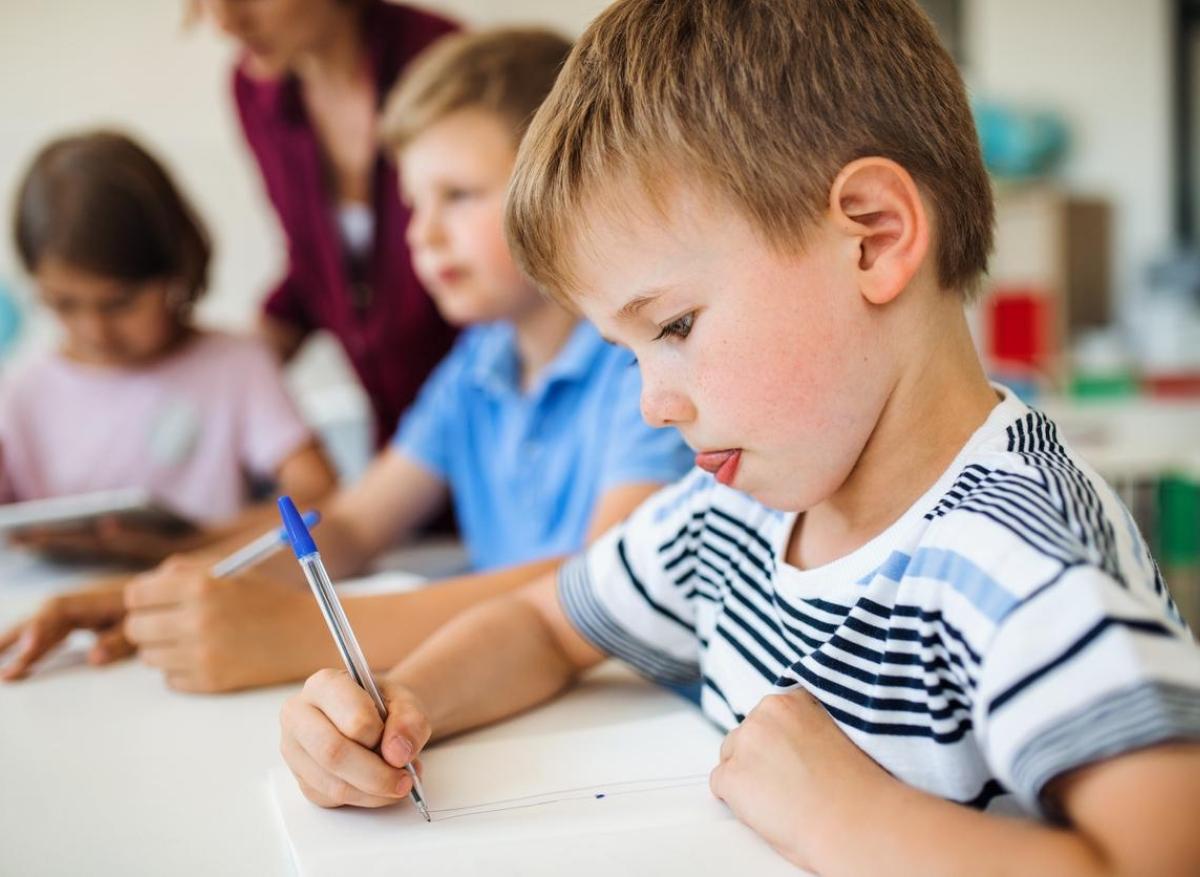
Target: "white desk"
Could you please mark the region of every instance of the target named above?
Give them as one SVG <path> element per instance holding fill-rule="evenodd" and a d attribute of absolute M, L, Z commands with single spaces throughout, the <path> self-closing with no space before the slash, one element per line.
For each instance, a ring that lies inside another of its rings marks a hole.
<path fill-rule="evenodd" d="M 0 686 L 0 875 L 150 874 L 161 875 L 271 875 L 291 873 L 288 852 L 269 797 L 266 774 L 278 759 L 278 709 L 295 687 L 285 686 L 234 695 L 202 696 L 175 693 L 166 688 L 160 674 L 131 660 L 109 668 L 53 667 L 24 682 Z M 608 664 L 571 697 L 593 700 L 614 723 L 659 715 L 692 707 Z M 484 731 L 482 735 L 512 735 L 572 728 L 577 724 L 569 699 Z M 10 624 L 32 610 L 53 585 L 3 579 L 6 564 L 0 558 L 0 625 Z"/>

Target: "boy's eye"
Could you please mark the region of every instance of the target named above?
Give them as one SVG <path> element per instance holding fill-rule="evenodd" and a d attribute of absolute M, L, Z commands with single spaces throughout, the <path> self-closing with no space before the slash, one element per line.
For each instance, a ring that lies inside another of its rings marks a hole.
<path fill-rule="evenodd" d="M 692 329 L 696 312 L 692 311 L 683 315 L 662 326 L 660 333 L 653 339 L 656 341 L 669 337 L 673 337 L 681 339 L 686 338 Z"/>
<path fill-rule="evenodd" d="M 462 188 L 455 188 L 446 190 L 445 195 L 446 201 L 453 203 L 471 198 L 475 194 L 474 190 Z"/>

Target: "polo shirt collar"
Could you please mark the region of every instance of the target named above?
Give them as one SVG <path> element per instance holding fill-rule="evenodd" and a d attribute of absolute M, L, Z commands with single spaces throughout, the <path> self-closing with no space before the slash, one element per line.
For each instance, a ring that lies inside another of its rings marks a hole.
<path fill-rule="evenodd" d="M 585 379 L 590 375 L 594 363 L 607 346 L 590 322 L 580 318 L 558 355 L 548 364 L 538 383 L 544 385 L 559 381 L 569 382 Z"/>
<path fill-rule="evenodd" d="M 496 323 L 491 325 L 480 340 L 472 375 L 476 385 L 495 394 L 520 394 L 519 371 L 514 327 L 506 323 Z M 596 360 L 603 354 L 607 344 L 589 322 L 581 319 L 576 325 L 564 345 L 540 375 L 532 393 L 539 394 L 554 383 L 580 381 L 588 377 Z"/>

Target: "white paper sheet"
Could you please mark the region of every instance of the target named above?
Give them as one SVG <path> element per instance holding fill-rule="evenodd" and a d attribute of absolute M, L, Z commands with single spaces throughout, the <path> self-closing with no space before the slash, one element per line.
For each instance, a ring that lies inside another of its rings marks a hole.
<path fill-rule="evenodd" d="M 708 774 L 717 759 L 721 736 L 697 712 L 681 709 L 665 716 L 565 732 L 479 741 L 468 738 L 431 749 L 424 757 L 424 782 L 433 822 L 427 825 L 408 803 L 384 811 L 324 810 L 304 800 L 285 768 L 272 773 L 272 789 L 299 873 L 303 875 L 445 874 L 536 875 L 637 873 L 697 875 L 738 873 L 760 875 L 799 873 L 742 825 L 708 791 Z"/>

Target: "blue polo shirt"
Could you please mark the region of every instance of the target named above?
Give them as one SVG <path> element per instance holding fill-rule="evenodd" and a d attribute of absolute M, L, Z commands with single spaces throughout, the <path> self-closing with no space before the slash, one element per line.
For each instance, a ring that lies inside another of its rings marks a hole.
<path fill-rule="evenodd" d="M 581 549 L 598 500 L 608 490 L 627 483 L 675 481 L 693 466 L 693 455 L 674 428 L 651 429 L 640 415 L 641 379 L 631 354 L 602 340 L 591 324 L 581 320 L 560 351 L 527 391 L 521 391 L 514 327 L 504 322 L 475 326 L 462 334 L 444 361 L 432 373 L 397 429 L 392 446 L 446 482 L 473 567 L 482 571 Z"/>

